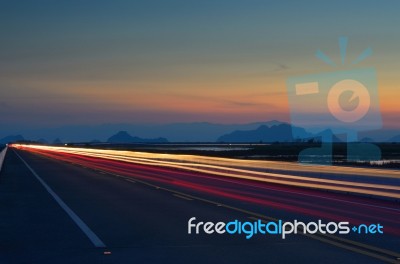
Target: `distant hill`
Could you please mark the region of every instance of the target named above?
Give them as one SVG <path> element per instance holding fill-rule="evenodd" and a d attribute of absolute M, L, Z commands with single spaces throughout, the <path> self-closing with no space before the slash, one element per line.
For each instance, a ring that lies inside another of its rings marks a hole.
<path fill-rule="evenodd" d="M 365 137 L 361 139 L 360 142 L 368 143 L 372 143 L 375 141 L 373 139 L 368 137 Z"/>
<path fill-rule="evenodd" d="M 399 136 L 399 129 L 378 129 L 380 130 L 366 131 L 361 131 L 358 135 L 358 137 L 362 139 L 366 137 L 369 138 L 370 138 L 375 142 L 393 142 L 391 141 L 392 139 L 396 140 L 396 137 Z"/>
<path fill-rule="evenodd" d="M 48 144 L 49 142 L 45 139 L 41 138 L 36 141 L 42 144 Z"/>
<path fill-rule="evenodd" d="M 63 143 L 60 138 L 56 138 L 53 142 L 54 145 L 59 145 L 63 144 Z"/>
<path fill-rule="evenodd" d="M 316 141 L 322 141 L 323 136 L 328 136 L 329 139 L 325 139 L 325 142 L 337 142 L 335 143 L 341 142 L 345 142 L 346 139 L 342 140 L 336 135 L 334 134 L 333 133 L 331 129 L 326 129 L 308 138 L 308 139 L 313 138 L 315 142 Z M 305 139 L 307 139 L 306 137 Z"/>
<path fill-rule="evenodd" d="M 400 135 L 396 135 L 398 136 L 395 136 L 389 139 L 388 142 L 400 142 Z"/>
<path fill-rule="evenodd" d="M 282 123 L 277 125 L 267 126 L 263 125 L 254 130 L 240 130 L 229 133 L 222 136 L 218 138 L 217 142 L 232 142 L 236 143 L 253 142 L 277 142 L 275 141 L 284 142 L 290 142 L 294 140 L 292 134 L 292 126 L 288 124 Z M 302 128 L 296 128 L 296 135 L 301 135 L 302 138 L 311 137 L 312 135 L 308 133 Z"/>
<path fill-rule="evenodd" d="M 11 135 L 0 139 L 0 144 L 4 144 L 11 143 L 18 141 L 20 141 L 24 140 L 24 137 L 20 135 Z"/>
<path fill-rule="evenodd" d="M 231 133 L 221 136 L 218 140 L 218 142 L 230 142 L 234 143 L 257 142 L 291 142 L 299 140 L 308 141 L 308 140 L 317 141 L 321 141 L 323 135 L 331 135 L 331 142 L 343 142 L 335 135 L 333 135 L 331 130 L 326 130 L 316 134 L 309 133 L 304 129 L 300 127 L 293 127 L 290 125 L 285 123 L 281 123 L 281 124 L 268 127 L 263 125 L 254 130 L 244 130 L 235 131 Z M 293 131 L 296 136 L 297 137 L 293 137 Z"/>
<path fill-rule="evenodd" d="M 239 124 L 221 124 L 205 122 L 176 123 L 164 124 L 135 124 L 123 123 L 111 124 L 89 125 L 75 125 L 56 127 L 46 127 L 39 129 L 27 129 L 15 131 L 9 131 L 1 130 L 2 135 L 15 134 L 22 134 L 25 138 L 34 139 L 44 139 L 51 143 L 56 138 L 60 138 L 65 142 L 89 142 L 95 139 L 104 142 L 117 131 L 134 131 L 134 135 L 140 138 L 165 138 L 170 142 L 215 142 L 220 136 L 236 130 L 250 130 L 255 129 L 262 125 L 270 126 L 283 123 L 274 119 L 270 121 Z"/>
<path fill-rule="evenodd" d="M 127 131 L 119 131 L 118 133 L 110 137 L 107 141 L 109 143 L 117 143 L 121 144 L 126 143 L 168 143 L 168 140 L 164 138 L 145 139 L 144 138 L 134 137 L 130 135 Z"/>
<path fill-rule="evenodd" d="M 256 130 L 261 126 L 270 127 L 283 124 L 289 125 L 290 124 L 275 120 L 240 124 L 220 124 L 205 122 L 179 123 L 163 124 L 142 124 L 138 123 L 134 124 L 125 123 L 111 124 L 87 125 L 73 125 L 58 127 L 44 127 L 40 129 L 7 130 L 7 127 L 3 127 L 0 131 L 0 137 L 11 135 L 23 135 L 23 138 L 46 143 L 53 143 L 55 138 L 61 138 L 63 143 L 70 142 L 90 142 L 95 139 L 104 142 L 117 131 L 134 131 L 134 135 L 140 139 L 153 139 L 162 138 L 166 139 L 170 142 L 216 142 L 221 137 L 237 131 L 247 131 Z M 369 138 L 376 142 L 391 142 L 392 139 L 399 141 L 396 137 L 399 133 L 399 129 L 383 129 L 374 131 L 361 131 L 358 135 L 359 139 Z M 305 132 L 303 128 L 295 128 L 292 129 L 294 141 L 303 138 L 308 138 L 314 135 Z M 8 139 L 4 141 L 12 141 L 15 139 Z M 21 140 L 20 137 L 15 140 Z"/>

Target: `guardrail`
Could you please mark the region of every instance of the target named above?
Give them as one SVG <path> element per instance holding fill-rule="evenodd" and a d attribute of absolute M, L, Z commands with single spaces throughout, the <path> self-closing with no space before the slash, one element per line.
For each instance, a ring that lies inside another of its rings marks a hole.
<path fill-rule="evenodd" d="M 9 147 L 5 147 L 0 153 L 0 171 L 1 171 L 3 164 L 4 159 L 8 148 Z"/>

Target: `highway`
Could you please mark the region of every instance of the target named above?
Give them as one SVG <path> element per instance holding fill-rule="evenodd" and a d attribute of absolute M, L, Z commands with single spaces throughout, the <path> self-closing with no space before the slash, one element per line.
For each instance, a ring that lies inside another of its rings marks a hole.
<path fill-rule="evenodd" d="M 397 195 L 399 186 L 391 183 L 398 180 L 396 171 L 389 172 L 387 181 L 377 186 L 369 186 L 364 184 L 377 185 L 376 177 L 385 177 L 384 172 L 377 173 L 375 179 L 361 180 L 357 173 L 350 171 L 351 180 L 362 186 L 349 186 L 361 191 L 373 191 L 374 194 L 356 193 L 305 187 L 239 177 L 229 177 L 220 174 L 228 169 L 214 168 L 210 171 L 198 171 L 199 165 L 187 167 L 177 166 L 159 166 L 143 159 L 123 160 L 104 156 L 87 155 L 75 149 L 68 151 L 14 147 L 8 150 L 0 176 L 0 229 L 0 263 L 236 263 L 399 263 L 400 253 L 400 205 L 393 195 Z M 378 223 L 384 225 L 384 234 L 365 235 L 351 234 L 339 236 L 318 234 L 312 235 L 290 235 L 285 239 L 272 235 L 256 235 L 247 240 L 244 235 L 188 234 L 188 219 L 195 217 L 200 221 L 253 221 L 260 219 L 267 221 L 286 220 L 314 221 L 318 219 L 329 221 L 348 221 L 353 224 Z M 201 163 L 210 166 L 220 166 L 207 159 Z M 377 191 L 386 194 L 382 200 L 375 197 Z M 322 175 L 318 184 L 326 184 L 326 179 Z M 329 183 L 342 188 L 341 183 Z M 234 175 L 240 175 L 242 171 L 234 171 Z M 367 175 L 375 173 L 362 171 Z M 168 157 L 169 162 L 177 162 Z"/>

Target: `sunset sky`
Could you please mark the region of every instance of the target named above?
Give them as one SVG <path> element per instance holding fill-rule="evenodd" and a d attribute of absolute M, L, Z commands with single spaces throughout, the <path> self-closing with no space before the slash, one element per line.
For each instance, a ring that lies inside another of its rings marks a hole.
<path fill-rule="evenodd" d="M 380 102 L 385 128 L 400 128 L 400 73 L 400 1 L 304 1 L 240 1 L 144 0 L 140 1 L 1 1 L 0 9 L 0 127 L 50 127 L 73 124 L 206 122 L 225 123 L 244 123 L 276 119 L 289 122 L 288 101 L 286 91 L 286 79 L 293 76 L 374 66 L 378 75 Z M 339 36 L 348 36 L 348 62 L 353 61 L 367 46 L 373 49 L 373 55 L 356 66 L 349 64 L 341 65 L 338 41 Z M 337 63 L 337 67 L 330 66 L 317 59 L 314 54 L 320 48 Z"/>

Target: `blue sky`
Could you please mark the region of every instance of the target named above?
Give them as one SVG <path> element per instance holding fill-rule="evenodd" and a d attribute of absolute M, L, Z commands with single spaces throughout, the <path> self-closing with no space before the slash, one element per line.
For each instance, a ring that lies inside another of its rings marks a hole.
<path fill-rule="evenodd" d="M 400 58 L 400 29 L 399 2 L 395 1 L 185 1 L 2 1 L 0 5 L 0 125 L 6 127 L 51 127 L 69 124 L 134 123 L 161 123 L 206 121 L 222 123 L 242 123 L 275 119 L 290 121 L 285 84 L 286 79 L 291 76 L 337 70 L 315 59 L 314 53 L 318 49 L 323 50 L 336 61 L 340 59 L 337 40 L 341 35 L 349 37 L 348 59 L 354 59 L 365 47 L 373 47 L 374 55 L 359 66 L 375 67 L 378 73 L 381 102 L 385 126 L 394 127 L 398 124 L 399 109 L 397 104 Z"/>

